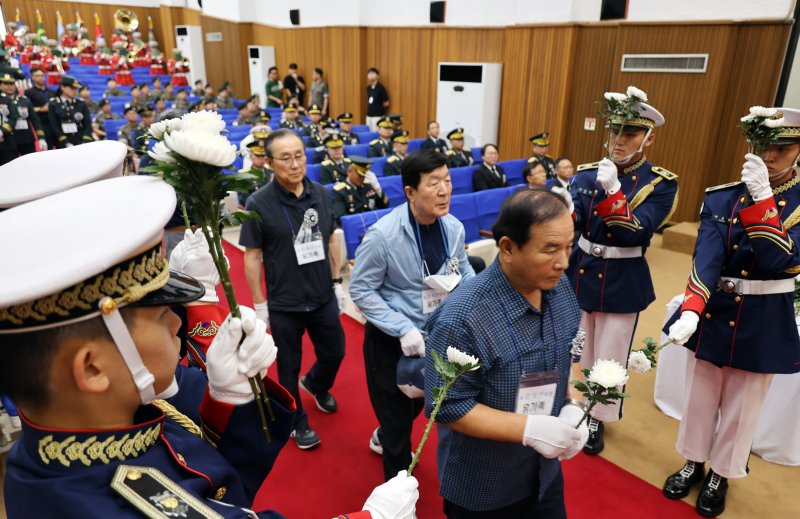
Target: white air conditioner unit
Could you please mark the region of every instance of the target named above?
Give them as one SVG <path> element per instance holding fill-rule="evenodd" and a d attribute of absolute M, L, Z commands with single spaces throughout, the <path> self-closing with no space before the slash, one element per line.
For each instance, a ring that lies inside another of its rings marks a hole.
<path fill-rule="evenodd" d="M 205 65 L 203 43 L 201 26 L 175 25 L 176 45 L 183 57 L 189 59 L 189 67 L 190 71 L 188 80 L 191 87 L 197 79 L 201 80 L 204 84 L 208 82 Z"/>
<path fill-rule="evenodd" d="M 265 86 L 268 79 L 268 70 L 275 65 L 275 52 L 274 47 L 268 46 L 258 46 L 250 45 L 248 48 L 248 60 L 250 83 L 250 94 L 258 94 L 260 100 L 259 104 L 262 109 L 266 107 L 266 97 Z"/>
<path fill-rule="evenodd" d="M 502 73 L 502 63 L 460 63 L 440 62 L 438 68 L 437 107 L 436 114 L 443 136 L 453 129 L 459 127 L 465 128 L 465 144 L 470 147 L 476 147 L 488 143 L 497 143 Z"/>

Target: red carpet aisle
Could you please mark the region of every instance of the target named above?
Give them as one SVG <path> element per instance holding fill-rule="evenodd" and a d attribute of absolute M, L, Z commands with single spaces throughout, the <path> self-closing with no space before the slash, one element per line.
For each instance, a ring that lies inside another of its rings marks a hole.
<path fill-rule="evenodd" d="M 338 400 L 340 409 L 336 414 L 327 415 L 317 410 L 312 399 L 303 395 L 310 422 L 323 441 L 317 449 L 304 452 L 296 448 L 291 440 L 283 450 L 270 476 L 257 496 L 254 509 L 272 508 L 292 519 L 329 519 L 339 513 L 359 510 L 373 487 L 382 480 L 382 467 L 380 458 L 368 449 L 368 440 L 377 423 L 372 411 L 366 389 L 362 352 L 363 326 L 345 316 L 342 320 L 347 340 L 347 352 L 333 391 Z M 682 502 L 673 502 L 663 498 L 659 489 L 601 458 L 592 458 L 582 454 L 564 465 L 568 516 L 616 519 L 623 513 L 635 518 L 697 518 L 692 507 Z M 421 484 L 417 514 L 420 519 L 438 519 L 443 517 L 436 472 L 436 438 L 434 430 L 415 473 Z M 225 250 L 231 264 L 232 279 L 240 303 L 250 305 L 251 301 L 243 273 L 242 252 L 226 243 Z M 307 336 L 304 340 L 304 371 L 314 362 L 313 350 Z M 426 423 L 422 417 L 416 423 L 413 444 L 417 445 Z"/>

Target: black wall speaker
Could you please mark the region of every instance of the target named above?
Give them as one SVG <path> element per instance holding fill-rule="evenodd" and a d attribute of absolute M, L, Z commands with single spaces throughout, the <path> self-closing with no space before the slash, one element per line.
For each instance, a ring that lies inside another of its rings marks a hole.
<path fill-rule="evenodd" d="M 627 0 L 602 0 L 601 9 L 601 14 L 600 19 L 604 20 L 625 19 L 627 15 Z"/>
<path fill-rule="evenodd" d="M 445 1 L 432 1 L 430 4 L 430 23 L 445 23 Z"/>
<path fill-rule="evenodd" d="M 289 11 L 289 12 L 291 24 L 296 26 L 300 25 L 300 10 L 298 9 L 293 9 Z"/>

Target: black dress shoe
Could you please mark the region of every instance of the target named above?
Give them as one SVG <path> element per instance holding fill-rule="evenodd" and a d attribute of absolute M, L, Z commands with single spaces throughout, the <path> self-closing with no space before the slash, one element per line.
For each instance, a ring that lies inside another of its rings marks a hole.
<path fill-rule="evenodd" d="M 332 413 L 336 412 L 338 407 L 335 398 L 328 391 L 320 394 L 316 394 L 310 391 L 306 384 L 306 376 L 300 377 L 299 384 L 300 388 L 312 395 L 318 408 L 325 413 Z"/>
<path fill-rule="evenodd" d="M 709 470 L 708 474 L 705 479 L 696 503 L 696 509 L 699 514 L 704 517 L 716 517 L 724 512 L 725 508 L 725 501 L 728 488 L 728 483 L 727 479 L 714 472 L 713 470 Z"/>
<path fill-rule="evenodd" d="M 676 500 L 681 499 L 687 496 L 691 488 L 702 481 L 705 474 L 704 463 L 691 461 L 687 461 L 683 468 L 668 477 L 663 487 L 663 493 L 667 498 Z"/>
<path fill-rule="evenodd" d="M 604 450 L 604 423 L 598 420 L 590 417 L 587 424 L 589 432 L 589 437 L 583 449 L 583 452 L 589 455 L 598 455 Z"/>

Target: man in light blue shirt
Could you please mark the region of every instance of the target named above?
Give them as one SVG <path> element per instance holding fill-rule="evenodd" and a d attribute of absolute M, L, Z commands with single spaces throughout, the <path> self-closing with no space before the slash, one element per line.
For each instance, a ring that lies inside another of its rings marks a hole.
<path fill-rule="evenodd" d="M 421 332 L 428 317 L 456 286 L 475 275 L 468 261 L 464 247 L 465 231 L 463 225 L 449 213 L 452 186 L 445 158 L 431 149 L 408 154 L 401 171 L 407 201 L 382 218 L 369 229 L 357 251 L 350 291 L 353 300 L 367 319 L 364 344 L 364 354 L 369 395 L 380 426 L 373 434 L 370 447 L 383 456 L 385 479 L 389 479 L 408 466 L 411 458 L 411 433 L 413 422 L 423 407 L 422 399 L 411 399 L 398 389 L 396 382 L 397 363 L 401 357 L 425 356 L 425 340 Z"/>

